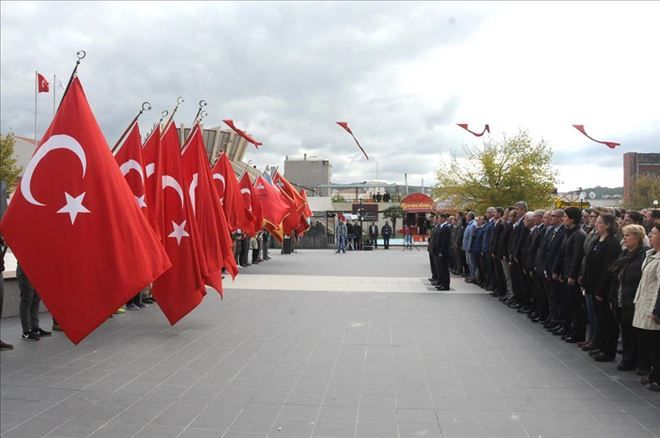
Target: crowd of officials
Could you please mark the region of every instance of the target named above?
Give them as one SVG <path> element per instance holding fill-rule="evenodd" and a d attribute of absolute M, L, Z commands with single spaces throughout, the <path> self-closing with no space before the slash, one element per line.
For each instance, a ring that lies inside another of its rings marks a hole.
<path fill-rule="evenodd" d="M 622 354 L 617 370 L 636 372 L 648 389 L 660 392 L 660 210 L 626 211 L 621 209 L 569 207 L 565 209 L 528 211 L 527 203 L 520 201 L 510 208 L 490 207 L 481 217 L 472 212 L 436 216 L 429 241 L 429 252 L 432 276 L 429 280 L 440 290 L 449 290 L 449 271 L 489 291 L 503 303 L 521 313 L 567 343 L 575 344 L 598 362 L 616 361 L 617 353 Z"/>

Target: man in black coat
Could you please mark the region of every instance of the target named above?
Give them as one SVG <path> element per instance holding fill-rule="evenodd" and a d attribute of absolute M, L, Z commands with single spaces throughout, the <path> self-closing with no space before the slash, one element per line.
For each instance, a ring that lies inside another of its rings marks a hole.
<path fill-rule="evenodd" d="M 536 210 L 533 217 L 534 223 L 532 228 L 526 245 L 523 251 L 523 256 L 522 263 L 526 287 L 529 294 L 531 302 L 529 316 L 534 322 L 538 321 L 538 314 L 537 310 L 539 299 L 539 295 L 538 284 L 535 273 L 535 262 L 536 254 L 544 236 L 544 227 L 543 218 L 546 211 L 540 210 Z"/>
<path fill-rule="evenodd" d="M 566 310 L 565 314 L 566 320 L 561 322 L 564 328 L 562 338 L 569 343 L 584 342 L 586 329 L 585 310 L 582 300 L 581 290 L 578 283 L 584 251 L 584 242 L 587 234 L 579 227 L 582 216 L 581 210 L 576 207 L 567 207 L 563 220 L 566 231 L 556 259 L 553 272 L 558 278 L 563 290 L 563 300 Z"/>
<path fill-rule="evenodd" d="M 527 205 L 525 201 L 520 201 L 515 204 L 516 215 L 518 219 L 513 226 L 509 249 L 509 262 L 511 270 L 511 276 L 514 298 L 514 302 L 509 305 L 513 308 L 520 308 L 528 304 L 525 299 L 525 294 L 523 280 L 523 275 L 521 263 L 521 253 L 522 247 L 529 233 L 529 228 L 526 227 L 524 222 L 527 211 Z"/>
<path fill-rule="evenodd" d="M 384 244 L 384 249 L 389 249 L 389 243 L 392 233 L 392 229 L 388 222 L 386 221 L 384 226 L 381 229 L 381 233 L 383 238 Z"/>
<path fill-rule="evenodd" d="M 491 258 L 493 264 L 494 282 L 494 289 L 491 295 L 497 297 L 502 296 L 506 294 L 506 283 L 499 253 L 500 237 L 504 228 L 504 219 L 503 221 L 504 209 L 501 207 L 496 207 L 494 217 L 495 220 L 493 229 L 492 238 L 489 246 L 490 252 L 487 256 Z"/>
<path fill-rule="evenodd" d="M 433 248 L 434 241 L 437 232 L 439 234 L 438 216 L 431 218 L 432 223 L 431 234 L 428 240 L 428 245 L 429 261 L 431 269 L 432 275 L 429 281 L 434 285 L 438 285 L 438 277 L 436 265 L 435 256 Z"/>
<path fill-rule="evenodd" d="M 545 259 L 544 276 L 550 283 L 550 295 L 549 299 L 550 313 L 550 321 L 544 326 L 550 331 L 560 330 L 562 327 L 560 321 L 565 320 L 562 304 L 561 282 L 559 283 L 557 275 L 553 275 L 553 270 L 565 232 L 565 227 L 563 224 L 564 210 L 560 209 L 555 209 L 551 215 L 551 223 L 553 230 L 546 248 L 547 249 Z"/>
<path fill-rule="evenodd" d="M 377 249 L 377 241 L 379 233 L 379 231 L 378 226 L 374 223 L 376 222 L 372 222 L 368 229 L 369 238 L 371 245 L 375 248 L 373 249 Z"/>
<path fill-rule="evenodd" d="M 546 279 L 544 274 L 547 249 L 553 229 L 551 222 L 552 211 L 545 211 L 543 218 L 543 230 L 539 245 L 534 256 L 534 264 L 533 269 L 535 281 L 535 306 L 536 318 L 533 318 L 545 324 L 549 319 L 549 305 L 548 300 L 550 284 L 548 279 Z"/>
<path fill-rule="evenodd" d="M 451 238 L 451 230 L 447 220 L 448 218 L 448 214 L 440 214 L 437 227 L 437 231 L 433 237 L 432 250 L 435 257 L 436 265 L 436 270 L 438 278 L 436 289 L 446 291 L 450 288 L 449 262 Z"/>

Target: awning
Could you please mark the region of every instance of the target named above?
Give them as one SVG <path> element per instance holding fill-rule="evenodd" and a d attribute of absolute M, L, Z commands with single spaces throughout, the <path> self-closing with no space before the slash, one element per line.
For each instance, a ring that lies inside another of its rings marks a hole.
<path fill-rule="evenodd" d="M 311 196 L 307 198 L 310 209 L 313 212 L 319 212 L 334 211 L 334 206 L 332 202 L 332 197 L 317 197 Z"/>

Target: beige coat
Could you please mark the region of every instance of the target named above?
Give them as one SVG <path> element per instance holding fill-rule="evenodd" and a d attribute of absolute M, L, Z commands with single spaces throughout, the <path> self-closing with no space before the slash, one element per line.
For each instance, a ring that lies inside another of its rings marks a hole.
<path fill-rule="evenodd" d="M 658 292 L 660 285 L 660 251 L 653 254 L 655 250 L 649 250 L 643 263 L 642 268 L 642 276 L 634 299 L 635 307 L 633 322 L 633 326 L 637 328 L 649 330 L 660 330 L 660 323 L 654 322 L 651 316 L 656 303 Z"/>

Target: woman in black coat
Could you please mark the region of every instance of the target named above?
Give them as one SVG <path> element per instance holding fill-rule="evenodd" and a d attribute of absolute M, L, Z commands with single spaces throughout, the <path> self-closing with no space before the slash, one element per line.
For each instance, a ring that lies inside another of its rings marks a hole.
<path fill-rule="evenodd" d="M 618 327 L 615 316 L 613 304 L 610 299 L 611 286 L 615 276 L 608 268 L 617 258 L 621 251 L 621 247 L 616 236 L 617 224 L 615 216 L 611 214 L 601 214 L 598 218 L 595 226 L 600 237 L 594 242 L 586 255 L 586 265 L 584 283 L 586 292 L 594 296 L 596 300 L 596 316 L 599 328 L 595 343 L 596 349 L 590 352 L 596 361 L 603 362 L 615 360 L 618 338 Z"/>
<path fill-rule="evenodd" d="M 621 328 L 623 351 L 623 358 L 617 369 L 621 371 L 634 370 L 638 364 L 638 357 L 635 333 L 632 325 L 635 307 L 633 302 L 642 274 L 642 266 L 648 247 L 642 245 L 646 233 L 641 225 L 628 225 L 623 228 L 623 244 L 625 249 L 611 266 L 616 278 L 612 285 L 611 302 L 615 303 L 617 321 Z"/>

